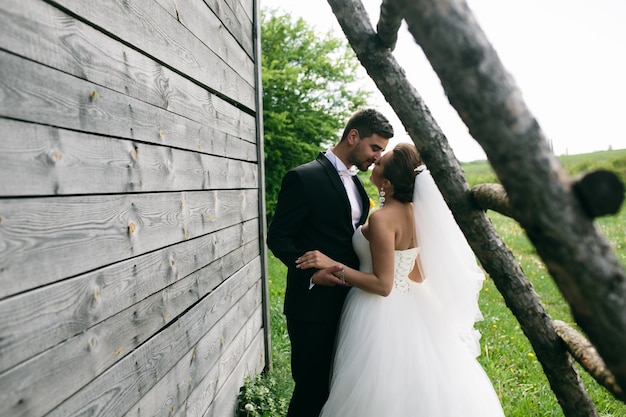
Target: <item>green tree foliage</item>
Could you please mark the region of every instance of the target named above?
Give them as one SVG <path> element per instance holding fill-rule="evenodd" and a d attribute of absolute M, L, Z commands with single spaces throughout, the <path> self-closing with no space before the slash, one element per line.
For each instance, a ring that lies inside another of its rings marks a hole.
<path fill-rule="evenodd" d="M 333 37 L 331 33 L 321 36 L 301 18 L 294 21 L 290 15 L 277 15 L 275 11 L 263 11 L 261 45 L 262 53 L 262 67 L 266 202 L 268 220 L 272 218 L 283 175 L 290 169 L 315 158 L 322 148 L 336 142 L 349 115 L 357 109 L 365 105 L 370 93 L 356 87 L 358 61 L 344 39 Z"/>

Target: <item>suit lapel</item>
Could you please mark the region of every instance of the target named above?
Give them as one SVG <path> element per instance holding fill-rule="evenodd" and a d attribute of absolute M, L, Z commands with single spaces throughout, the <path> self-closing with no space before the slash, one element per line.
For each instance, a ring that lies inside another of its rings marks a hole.
<path fill-rule="evenodd" d="M 317 160 L 322 166 L 326 172 L 331 184 L 335 190 L 338 194 L 343 199 L 346 212 L 345 214 L 348 218 L 351 224 L 351 212 L 350 203 L 343 183 L 336 169 L 324 154 L 320 152 L 317 158 Z"/>
<path fill-rule="evenodd" d="M 338 174 L 336 169 L 324 154 L 325 153 L 320 152 L 317 158 L 317 160 L 325 170 L 329 178 L 332 185 L 335 189 L 344 199 L 348 217 L 352 222 L 350 203 L 344 186 Z M 359 177 L 357 175 L 352 177 L 357 187 L 357 189 L 362 200 L 362 205 L 363 209 L 359 224 L 364 224 L 368 217 L 370 207 L 369 198 Z"/>
<path fill-rule="evenodd" d="M 322 166 L 326 172 L 329 178 L 331 183 L 335 189 L 340 195 L 344 195 L 346 198 L 346 204 L 350 205 L 346 194 L 344 186 L 335 168 L 325 155 L 321 153 L 317 156 L 317 160 Z"/>
<path fill-rule="evenodd" d="M 353 180 L 357 186 L 357 189 L 362 200 L 362 205 L 363 209 L 359 224 L 364 224 L 368 218 L 370 206 L 370 200 L 368 195 L 361 180 L 358 175 L 353 177 Z"/>

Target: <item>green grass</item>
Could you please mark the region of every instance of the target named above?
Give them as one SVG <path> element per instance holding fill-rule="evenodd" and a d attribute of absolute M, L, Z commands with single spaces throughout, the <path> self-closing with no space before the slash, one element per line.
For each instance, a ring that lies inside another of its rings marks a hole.
<path fill-rule="evenodd" d="M 562 417 L 563 413 L 553 393 L 528 341 L 491 280 L 487 278 L 481 292 L 480 305 L 485 319 L 475 326 L 482 332 L 482 355 L 478 358 L 489 376 L 500 398 L 507 417 L 526 417 L 531 416 Z M 248 401 L 258 407 L 252 412 L 242 411 L 239 416 L 284 417 L 293 386 L 290 374 L 290 350 L 285 321 L 282 311 L 286 270 L 285 266 L 270 254 L 268 266 L 269 272 L 273 370 L 253 381 L 249 381 L 242 390 L 240 410 Z M 489 212 L 489 217 L 506 244 L 512 250 L 541 300 L 551 318 L 561 320 L 574 326 L 569 309 L 523 231 L 515 221 L 493 212 Z M 622 179 L 626 179 L 626 150 L 560 157 L 565 169 L 573 175 L 582 171 L 602 168 L 615 170 Z M 618 214 L 598 219 L 596 224 L 612 244 L 620 262 L 626 267 L 626 206 Z M 599 412 L 602 417 L 626 417 L 626 405 L 615 399 L 579 367 L 583 381 Z M 485 182 L 495 182 L 495 176 L 486 162 L 475 162 L 463 165 L 470 185 Z M 375 190 L 368 190 L 371 196 L 375 196 Z"/>
<path fill-rule="evenodd" d="M 601 151 L 585 154 L 560 156 L 558 158 L 565 169 L 570 175 L 574 175 L 583 172 L 602 169 L 609 170 L 616 172 L 623 182 L 626 183 L 626 149 L 621 150 Z M 494 183 L 498 182 L 495 174 L 490 165 L 485 161 L 476 161 L 462 164 L 462 167 L 465 172 L 470 187 L 478 184 L 487 183 Z"/>
<path fill-rule="evenodd" d="M 481 310 L 485 318 L 475 326 L 481 331 L 483 352 L 479 360 L 489 375 L 501 399 L 505 413 L 509 417 L 542 416 L 563 416 L 563 412 L 557 402 L 539 363 L 536 359 L 530 344 L 522 332 L 515 318 L 505 305 L 501 296 L 489 278 L 482 289 L 480 300 Z M 534 249 L 517 223 L 497 213 L 489 213 L 489 217 L 507 245 L 514 253 L 524 272 L 529 279 L 551 318 L 562 320 L 569 324 L 574 325 L 568 305 L 564 301 L 545 267 L 536 254 Z M 606 417 L 618 417 L 626 416 L 626 406 L 612 397 L 608 392 L 579 368 L 583 381 L 601 416 Z M 626 210 L 622 209 L 618 215 L 600 219 L 596 222 L 614 245 L 615 251 L 622 264 L 626 267 Z"/>

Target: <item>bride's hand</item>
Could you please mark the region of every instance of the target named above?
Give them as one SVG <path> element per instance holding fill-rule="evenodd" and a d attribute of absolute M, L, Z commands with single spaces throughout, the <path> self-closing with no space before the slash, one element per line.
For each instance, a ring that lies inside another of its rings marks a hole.
<path fill-rule="evenodd" d="M 342 271 L 344 270 L 344 266 L 340 264 L 336 264 L 332 266 L 315 272 L 311 278 L 311 282 L 316 285 L 329 286 L 341 286 L 350 287 L 351 285 L 347 282 L 339 277 L 343 277 Z"/>
<path fill-rule="evenodd" d="M 324 269 L 337 264 L 336 262 L 316 249 L 305 253 L 300 257 L 296 259 L 296 268 L 303 269 L 317 268 L 318 269 Z"/>

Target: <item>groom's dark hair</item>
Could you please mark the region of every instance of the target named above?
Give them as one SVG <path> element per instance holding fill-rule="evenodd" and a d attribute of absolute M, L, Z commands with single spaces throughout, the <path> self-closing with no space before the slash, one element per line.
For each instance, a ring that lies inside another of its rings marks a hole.
<path fill-rule="evenodd" d="M 363 109 L 354 113 L 347 122 L 343 132 L 341 140 L 344 140 L 352 129 L 356 129 L 359 133 L 360 138 L 370 137 L 374 134 L 377 134 L 385 138 L 389 139 L 394 136 L 394 131 L 392 126 L 386 117 L 376 110 L 371 108 L 369 109 Z"/>
<path fill-rule="evenodd" d="M 416 173 L 415 168 L 422 164 L 420 155 L 413 144 L 405 143 L 400 143 L 394 147 L 390 156 L 385 162 L 383 166 L 383 176 L 392 183 L 394 192 L 393 195 L 396 200 L 403 202 L 411 202 L 413 198 L 413 193 Z"/>

